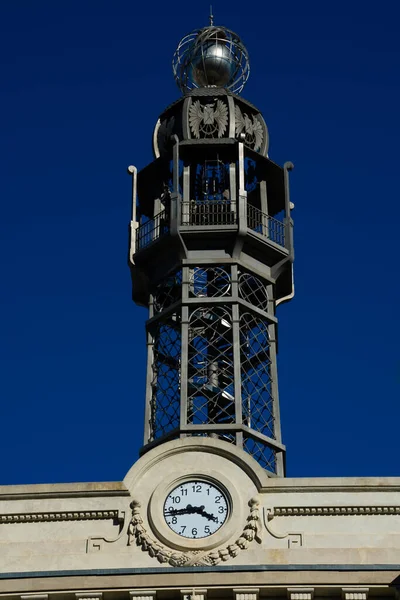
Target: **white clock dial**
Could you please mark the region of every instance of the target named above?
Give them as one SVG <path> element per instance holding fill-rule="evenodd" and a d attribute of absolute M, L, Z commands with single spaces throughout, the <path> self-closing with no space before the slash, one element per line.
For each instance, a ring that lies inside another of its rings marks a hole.
<path fill-rule="evenodd" d="M 229 511 L 229 505 L 226 493 L 210 482 L 198 480 L 184 482 L 173 489 L 168 495 L 164 504 L 164 518 L 167 524 L 174 532 L 183 537 L 193 539 L 198 539 L 208 537 L 220 529 L 227 519 Z"/>

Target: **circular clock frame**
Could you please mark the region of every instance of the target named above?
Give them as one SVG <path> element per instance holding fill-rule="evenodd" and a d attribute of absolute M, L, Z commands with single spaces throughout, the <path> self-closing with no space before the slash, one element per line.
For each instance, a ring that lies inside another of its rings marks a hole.
<path fill-rule="evenodd" d="M 224 525 L 230 514 L 230 502 L 224 488 L 220 485 L 216 485 L 209 480 L 197 479 L 191 479 L 182 482 L 172 489 L 165 500 L 163 509 L 164 519 L 170 529 L 185 539 L 203 539 L 215 534 Z"/>
<path fill-rule="evenodd" d="M 240 497 L 234 486 L 229 479 L 217 472 L 211 471 L 204 473 L 191 471 L 182 474 L 178 477 L 169 476 L 154 491 L 150 500 L 148 510 L 148 516 L 151 527 L 158 538 L 170 547 L 180 550 L 208 550 L 223 544 L 243 527 L 244 520 L 243 505 Z M 164 519 L 164 505 L 169 494 L 177 487 L 185 483 L 194 481 L 208 483 L 221 490 L 227 501 L 228 507 L 228 512 L 226 520 L 216 532 L 204 537 L 195 539 L 183 537 L 171 529 Z"/>

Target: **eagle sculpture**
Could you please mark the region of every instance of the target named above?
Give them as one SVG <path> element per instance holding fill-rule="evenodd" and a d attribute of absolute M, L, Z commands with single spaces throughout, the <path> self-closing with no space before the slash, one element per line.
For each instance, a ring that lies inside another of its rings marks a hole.
<path fill-rule="evenodd" d="M 201 137 L 216 137 L 221 138 L 226 130 L 228 122 L 228 107 L 223 101 L 219 100 L 215 102 L 202 105 L 198 99 L 189 106 L 189 125 L 194 136 L 198 139 Z"/>
<path fill-rule="evenodd" d="M 246 113 L 242 113 L 238 105 L 235 105 L 235 128 L 237 136 L 244 131 L 246 143 L 256 151 L 260 150 L 263 140 L 263 128 L 262 124 L 256 115 L 252 115 L 252 120 Z"/>

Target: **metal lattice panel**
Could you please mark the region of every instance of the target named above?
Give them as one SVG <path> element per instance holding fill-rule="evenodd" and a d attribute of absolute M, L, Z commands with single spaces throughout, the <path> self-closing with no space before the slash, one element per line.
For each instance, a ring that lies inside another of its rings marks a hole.
<path fill-rule="evenodd" d="M 262 467 L 272 472 L 276 472 L 276 451 L 268 446 L 264 443 L 249 436 L 245 436 L 243 443 L 244 450 L 248 452 Z"/>
<path fill-rule="evenodd" d="M 262 279 L 248 272 L 240 272 L 238 281 L 239 289 L 239 294 L 244 300 L 257 307 L 265 311 L 268 311 L 268 296 L 266 284 Z"/>
<path fill-rule="evenodd" d="M 231 290 L 231 279 L 229 267 L 225 268 L 225 267 L 216 266 L 214 267 L 195 267 L 190 270 L 190 293 L 196 297 L 216 297 L 228 295 Z"/>
<path fill-rule="evenodd" d="M 151 390 L 151 414 L 150 419 L 151 439 L 156 439 L 165 435 L 179 425 L 180 419 L 180 379 L 181 357 L 181 336 L 180 319 L 176 313 L 159 322 L 153 337 L 153 356 Z"/>
<path fill-rule="evenodd" d="M 177 301 L 181 299 L 182 288 L 181 290 L 182 282 L 182 270 L 179 270 L 162 281 L 157 287 L 153 296 L 153 300 L 154 312 L 157 313 L 161 312 Z"/>
<path fill-rule="evenodd" d="M 189 326 L 188 383 L 188 423 L 199 424 L 208 424 L 231 423 L 235 422 L 234 378 L 232 327 L 230 309 L 222 307 L 198 308 L 191 314 Z"/>
<path fill-rule="evenodd" d="M 274 426 L 273 403 L 271 372 L 271 362 L 269 349 L 270 345 L 267 321 L 247 312 L 240 316 L 241 381 L 243 420 L 245 425 L 271 438 L 275 438 Z"/>

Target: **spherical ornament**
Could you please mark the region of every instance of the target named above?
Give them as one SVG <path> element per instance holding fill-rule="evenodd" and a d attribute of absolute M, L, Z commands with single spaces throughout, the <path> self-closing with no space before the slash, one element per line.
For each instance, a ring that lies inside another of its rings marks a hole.
<path fill-rule="evenodd" d="M 201 47 L 193 58 L 192 63 L 192 75 L 195 82 L 199 87 L 211 86 L 214 85 L 220 87 L 225 86 L 230 80 L 234 70 L 234 66 L 228 49 L 224 45 L 216 43 L 210 43 Z"/>
<path fill-rule="evenodd" d="M 184 37 L 180 42 L 173 58 L 173 69 L 175 80 L 183 93 L 199 87 L 223 87 L 235 93 L 239 93 L 243 88 L 248 78 L 250 69 L 247 51 L 240 39 L 236 34 L 223 27 L 210 26 L 200 30 L 196 30 Z"/>

